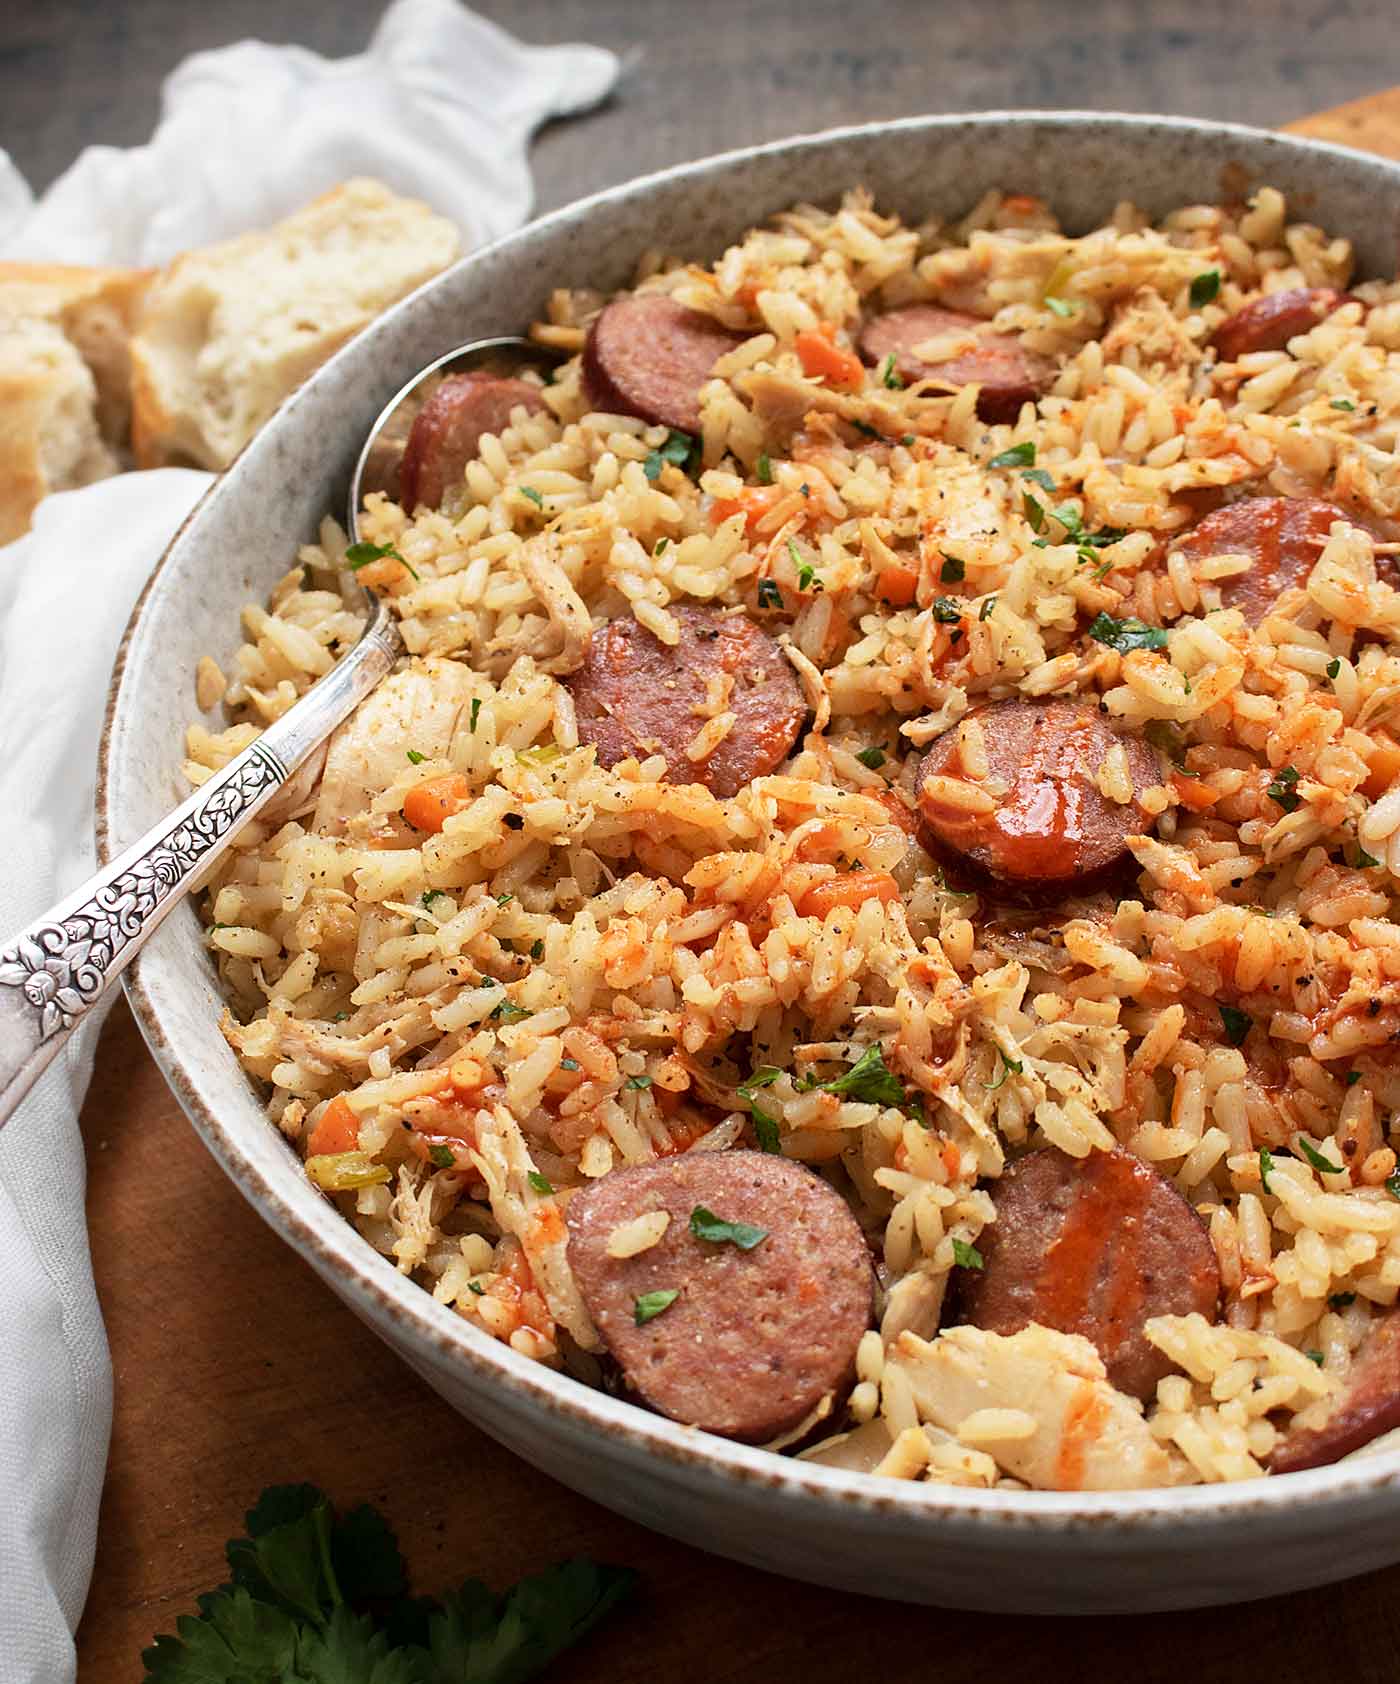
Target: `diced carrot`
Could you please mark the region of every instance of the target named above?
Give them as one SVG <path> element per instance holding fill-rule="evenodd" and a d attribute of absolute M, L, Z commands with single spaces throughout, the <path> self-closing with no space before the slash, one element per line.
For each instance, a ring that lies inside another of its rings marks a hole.
<path fill-rule="evenodd" d="M 344 1153 L 358 1149 L 359 1121 L 343 1094 L 338 1095 L 329 1102 L 307 1141 L 308 1156 L 313 1156 Z"/>
<path fill-rule="evenodd" d="M 1200 779 L 1174 773 L 1171 782 L 1181 804 L 1196 812 L 1204 812 L 1213 807 L 1220 798 L 1219 793 L 1204 785 Z"/>
<path fill-rule="evenodd" d="M 471 785 L 465 776 L 455 773 L 429 779 L 411 789 L 406 795 L 402 809 L 404 818 L 419 831 L 440 832 L 448 817 L 465 809 L 472 800 Z"/>
<path fill-rule="evenodd" d="M 734 499 L 717 499 L 712 507 L 716 524 L 720 523 L 734 514 L 742 512 L 745 517 L 746 531 L 751 534 L 760 522 L 787 493 L 783 487 L 777 485 L 745 487 Z"/>
<path fill-rule="evenodd" d="M 857 356 L 836 343 L 834 326 L 823 322 L 817 330 L 800 332 L 796 335 L 795 346 L 805 374 L 810 377 L 824 379 L 831 385 L 853 387 L 864 383 L 865 369 Z"/>
<path fill-rule="evenodd" d="M 872 897 L 887 902 L 900 899 L 900 890 L 894 877 L 884 871 L 860 870 L 843 874 L 817 883 L 805 892 L 797 908 L 801 915 L 822 917 L 835 908 L 855 908 Z"/>
<path fill-rule="evenodd" d="M 1385 730 L 1374 728 L 1370 731 L 1371 747 L 1366 756 L 1370 774 L 1360 788 L 1370 800 L 1380 799 L 1400 775 L 1400 746 Z"/>
<path fill-rule="evenodd" d="M 890 566 L 883 569 L 877 577 L 877 595 L 883 601 L 894 607 L 904 607 L 914 602 L 917 590 L 919 576 L 916 570 L 902 566 Z"/>

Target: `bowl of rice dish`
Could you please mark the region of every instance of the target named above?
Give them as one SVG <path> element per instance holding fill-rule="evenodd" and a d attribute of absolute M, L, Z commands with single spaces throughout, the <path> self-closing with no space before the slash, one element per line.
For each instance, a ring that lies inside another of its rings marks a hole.
<path fill-rule="evenodd" d="M 115 675 L 100 792 L 103 851 L 113 852 L 278 719 L 357 639 L 368 585 L 393 605 L 409 654 L 153 940 L 129 977 L 133 1009 L 194 1125 L 243 1192 L 340 1295 L 465 1416 L 564 1482 L 658 1529 L 771 1569 L 870 1593 L 986 1609 L 1104 1611 L 1198 1605 L 1310 1586 L 1400 1558 L 1400 1308 L 1400 293 L 1384 205 L 1400 203 L 1398 166 L 1326 146 L 1203 122 L 995 113 L 840 130 L 673 169 L 558 212 L 460 263 L 359 336 L 282 408 L 177 535 L 134 614 Z M 341 526 L 348 471 L 379 408 L 415 369 L 473 336 L 526 332 L 558 362 L 447 375 L 422 401 L 393 480 Z"/>

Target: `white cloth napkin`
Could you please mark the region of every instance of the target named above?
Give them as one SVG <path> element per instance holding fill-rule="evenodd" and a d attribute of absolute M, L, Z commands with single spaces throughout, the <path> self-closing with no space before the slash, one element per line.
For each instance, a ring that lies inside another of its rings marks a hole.
<path fill-rule="evenodd" d="M 452 0 L 394 0 L 364 55 L 332 63 L 302 49 L 246 42 L 191 57 L 165 84 L 161 122 L 147 147 L 90 149 L 37 203 L 7 156 L 0 151 L 0 252 L 10 259 L 88 263 L 146 264 L 271 221 L 349 176 L 366 173 L 425 200 L 458 223 L 470 247 L 522 223 L 530 211 L 529 137 L 542 121 L 582 110 L 607 95 L 619 69 L 613 54 L 589 46 L 527 47 Z M 84 1227 L 84 1165 L 76 1115 L 91 1072 L 96 1025 L 78 1035 L 0 1135 L 0 1677 L 4 1684 L 66 1684 L 76 1673 L 72 1638 L 89 1584 L 111 1413 L 111 1375 Z M 129 611 L 150 569 L 211 476 L 163 469 L 126 475 L 45 501 L 28 536 L 0 551 L 0 861 L 0 939 L 37 915 L 91 871 L 95 759 L 108 675 Z M 104 1657 L 112 1676 L 134 1674 L 135 1655 Z"/>

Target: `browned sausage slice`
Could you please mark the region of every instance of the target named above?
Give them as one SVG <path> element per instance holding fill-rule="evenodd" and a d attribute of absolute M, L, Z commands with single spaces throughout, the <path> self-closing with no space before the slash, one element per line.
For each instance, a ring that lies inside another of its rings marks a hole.
<path fill-rule="evenodd" d="M 1063 886 L 1108 870 L 1124 856 L 1128 839 L 1151 822 L 1139 802 L 1146 789 L 1162 781 L 1155 753 L 1138 738 L 1116 735 L 1091 704 L 1070 700 L 1034 701 L 1012 699 L 976 708 L 969 717 L 979 722 L 986 746 L 988 777 L 979 781 L 966 778 L 957 728 L 933 743 L 920 768 L 917 795 L 919 812 L 932 838 L 993 879 L 1019 887 Z M 1134 799 L 1120 803 L 1101 794 L 1097 778 L 1111 750 L 1120 742 L 1125 752 Z"/>
<path fill-rule="evenodd" d="M 466 464 L 476 456 L 482 435 L 503 431 L 517 406 L 534 415 L 546 408 L 540 389 L 527 381 L 481 372 L 469 372 L 445 377 L 415 416 L 399 470 L 399 502 L 410 512 L 418 506 L 439 509 L 449 489 L 460 484 Z"/>
<path fill-rule="evenodd" d="M 797 1426 L 827 1394 L 843 1392 L 852 1376 L 856 1348 L 872 1317 L 873 1279 L 869 1252 L 857 1222 L 838 1193 L 812 1172 L 781 1156 L 753 1151 L 695 1152 L 611 1173 L 568 1200 L 568 1259 L 591 1318 L 632 1389 L 659 1413 L 724 1436 L 760 1444 Z M 631 1218 L 662 1210 L 670 1216 L 662 1239 L 638 1255 L 618 1260 L 607 1252 L 611 1234 Z M 722 1220 L 768 1231 L 750 1250 L 695 1237 L 689 1223 L 698 1206 Z M 676 1295 L 661 1312 L 637 1326 L 637 1301 L 668 1292 Z"/>
<path fill-rule="evenodd" d="M 612 621 L 594 633 L 583 666 L 566 680 L 573 694 L 580 742 L 595 744 L 600 764 L 609 767 L 630 756 L 665 755 L 670 783 L 702 783 L 718 796 L 731 797 L 756 777 L 771 773 L 792 750 L 806 717 L 807 705 L 797 677 L 774 638 L 743 615 L 693 605 L 672 604 L 670 610 L 680 625 L 680 641 L 672 648 L 630 618 Z M 707 757 L 693 760 L 687 752 L 706 723 L 711 685 L 721 710 L 736 716 L 727 734 Z"/>
<path fill-rule="evenodd" d="M 961 1272 L 960 1301 L 964 1320 L 990 1331 L 1009 1335 L 1032 1323 L 1085 1337 L 1098 1349 L 1114 1387 L 1144 1399 L 1153 1397 L 1158 1382 L 1174 1365 L 1145 1338 L 1144 1325 L 1151 1316 L 1199 1313 L 1214 1321 L 1221 1291 L 1218 1263 L 1204 1223 L 1174 1187 L 1134 1155 L 1120 1148 L 1075 1159 L 1053 1147 L 1033 1152 L 1012 1165 L 991 1188 L 997 1219 L 978 1239 L 984 1269 Z"/>
<path fill-rule="evenodd" d="M 1268 1459 L 1271 1473 L 1300 1471 L 1332 1463 L 1400 1424 L 1400 1310 L 1391 1309 L 1374 1324 L 1355 1357 L 1344 1388 L 1322 1426 L 1314 1428 L 1295 1427 L 1289 1431 Z"/>
<path fill-rule="evenodd" d="M 589 329 L 583 354 L 583 382 L 588 401 L 596 410 L 629 415 L 692 434 L 700 431 L 699 393 L 718 359 L 741 343 L 744 335 L 729 330 L 709 316 L 684 306 L 663 293 L 621 295 L 604 307 Z"/>
<path fill-rule="evenodd" d="M 1255 497 L 1235 502 L 1215 511 L 1170 545 L 1193 561 L 1223 554 L 1243 553 L 1253 560 L 1249 571 L 1217 581 L 1223 607 L 1240 609 L 1249 625 L 1257 625 L 1268 613 L 1283 590 L 1304 584 L 1336 520 L 1356 521 L 1356 517 L 1327 500 Z"/>
<path fill-rule="evenodd" d="M 1048 359 L 1027 349 L 1013 336 L 992 332 L 979 317 L 929 304 L 916 304 L 891 311 L 865 322 L 859 337 L 859 350 L 867 364 L 880 365 L 893 354 L 895 370 L 906 383 L 930 379 L 954 388 L 977 382 L 980 386 L 977 415 L 987 423 L 1015 421 L 1025 402 L 1035 402 L 1051 382 L 1055 370 Z M 956 336 L 974 335 L 977 345 L 944 361 L 929 364 L 914 354 L 915 348 L 928 341 Z"/>
<path fill-rule="evenodd" d="M 1291 338 L 1309 331 L 1342 305 L 1355 300 L 1352 295 L 1330 288 L 1296 288 L 1273 293 L 1254 300 L 1221 323 L 1213 336 L 1212 343 L 1222 361 L 1232 362 L 1249 353 L 1284 349 Z"/>

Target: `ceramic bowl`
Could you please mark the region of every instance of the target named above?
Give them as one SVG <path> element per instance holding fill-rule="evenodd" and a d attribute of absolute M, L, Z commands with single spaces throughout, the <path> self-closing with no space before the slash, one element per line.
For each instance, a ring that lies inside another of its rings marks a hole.
<path fill-rule="evenodd" d="M 130 1002 L 157 1059 L 197 1131 L 241 1192 L 344 1300 L 456 1409 L 537 1467 L 643 1524 L 746 1563 L 852 1591 L 974 1609 L 1041 1612 L 1117 1612 L 1192 1606 L 1258 1597 L 1334 1580 L 1400 1559 L 1400 1452 L 1258 1483 L 1109 1494 L 978 1492 L 876 1479 L 796 1462 L 680 1426 L 526 1360 L 449 1312 L 372 1251 L 307 1181 L 217 1029 L 220 997 L 193 906 L 171 916 L 128 975 Z M 1224 125 L 1124 115 L 996 113 L 857 127 L 741 151 L 651 176 L 559 211 L 468 258 L 386 314 L 294 394 L 204 498 L 164 555 L 134 613 L 115 670 L 101 769 L 99 832 L 104 858 L 134 839 L 183 795 L 178 767 L 199 654 L 231 655 L 241 603 L 262 598 L 327 511 L 341 512 L 350 468 L 372 419 L 404 378 L 448 347 L 477 336 L 522 331 L 557 285 L 621 286 L 647 246 L 712 259 L 746 228 L 799 199 L 830 203 L 854 183 L 908 218 L 963 212 L 985 189 L 1002 185 L 1045 197 L 1072 232 L 1091 228 L 1125 197 L 1153 213 L 1272 182 L 1299 211 L 1354 241 L 1362 273 L 1394 273 L 1400 166 L 1335 147 Z"/>

